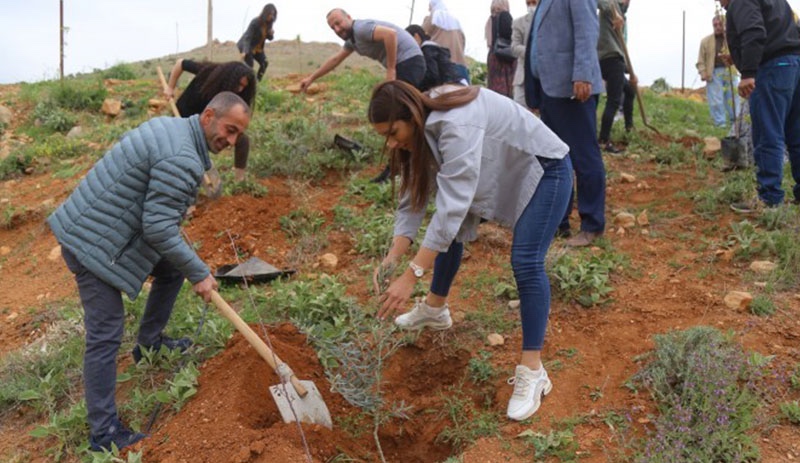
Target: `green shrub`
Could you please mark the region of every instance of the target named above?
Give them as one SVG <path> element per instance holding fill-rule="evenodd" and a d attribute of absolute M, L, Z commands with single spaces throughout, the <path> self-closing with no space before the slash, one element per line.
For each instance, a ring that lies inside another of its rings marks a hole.
<path fill-rule="evenodd" d="M 83 110 L 98 111 L 107 95 L 107 91 L 103 85 L 102 81 L 65 81 L 53 87 L 50 93 L 50 97 L 58 107 L 73 110 Z"/>
<path fill-rule="evenodd" d="M 713 462 L 748 462 L 757 460 L 759 452 L 751 431 L 755 424 L 754 413 L 760 402 L 754 392 L 756 382 L 765 376 L 761 369 L 766 361 L 756 363 L 747 358 L 741 348 L 716 330 L 709 327 L 694 327 L 687 330 L 654 336 L 656 349 L 647 356 L 649 363 L 633 377 L 634 382 L 646 386 L 656 401 L 660 414 L 655 421 L 655 428 L 646 441 L 636 461 L 652 463 L 684 461 Z"/>
<path fill-rule="evenodd" d="M 109 68 L 103 72 L 103 77 L 107 79 L 130 80 L 136 79 L 137 76 L 131 65 L 124 63 L 119 63 Z"/>
<path fill-rule="evenodd" d="M 752 314 L 759 316 L 765 316 L 774 314 L 776 309 L 774 304 L 771 299 L 763 295 L 758 295 L 754 297 L 754 298 L 750 306 L 750 310 Z"/>
<path fill-rule="evenodd" d="M 50 131 L 57 132 L 68 132 L 71 128 L 75 126 L 77 121 L 76 117 L 59 107 L 50 100 L 47 100 L 39 102 L 34 109 L 33 114 L 34 119 L 43 127 Z"/>

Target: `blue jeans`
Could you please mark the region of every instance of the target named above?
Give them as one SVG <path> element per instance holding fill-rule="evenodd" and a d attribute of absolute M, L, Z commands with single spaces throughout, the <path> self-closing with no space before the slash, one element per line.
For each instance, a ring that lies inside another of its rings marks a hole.
<path fill-rule="evenodd" d="M 571 160 L 568 156 L 563 159 L 538 158 L 544 170 L 544 174 L 533 196 L 515 225 L 511 251 L 511 263 L 520 298 L 520 308 L 523 336 L 523 350 L 541 350 L 547 325 L 550 305 L 550 283 L 544 267 L 546 254 L 553 239 L 559 224 L 567 209 L 573 185 Z M 446 252 L 438 254 L 434 267 L 431 292 L 440 296 L 446 296 L 459 267 L 463 250 L 463 244 L 454 242 Z"/>
<path fill-rule="evenodd" d="M 781 186 L 783 175 L 784 147 L 788 150 L 788 155 L 795 184 L 794 189 L 794 200 L 800 199 L 800 124 L 800 55 L 787 55 L 775 58 L 759 66 L 756 77 L 756 86 L 750 98 L 750 110 L 759 198 L 768 205 L 776 205 L 783 202 L 784 192 Z"/>
<path fill-rule="evenodd" d="M 62 246 L 62 256 L 69 270 L 74 274 L 84 311 L 85 339 L 84 367 L 83 376 L 90 431 L 93 436 L 105 434 L 114 420 L 118 418 L 115 397 L 117 365 L 116 360 L 124 330 L 125 312 L 120 291 L 104 282 L 80 263 L 71 251 Z M 140 325 L 137 342 L 144 345 L 152 345 L 160 340 L 160 335 L 169 320 L 173 306 L 184 280 L 184 276 L 163 258 L 152 271 L 154 278 Z"/>
<path fill-rule="evenodd" d="M 734 101 L 737 116 L 740 111 L 740 101 L 738 95 L 731 92 L 732 89 L 736 90 L 738 86 L 738 78 L 730 72 L 727 67 L 715 67 L 712 75 L 711 80 L 707 82 L 706 91 L 711 116 L 715 125 L 719 127 L 725 127 L 729 120 L 732 124 L 735 119 L 734 116 Z"/>

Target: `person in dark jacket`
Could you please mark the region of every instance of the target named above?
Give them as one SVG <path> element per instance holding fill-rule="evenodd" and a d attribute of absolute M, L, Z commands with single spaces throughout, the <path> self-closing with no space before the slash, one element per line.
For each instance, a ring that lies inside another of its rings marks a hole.
<path fill-rule="evenodd" d="M 186 117 L 201 113 L 215 95 L 223 91 L 233 92 L 243 99 L 248 105 L 252 106 L 255 96 L 257 83 L 251 68 L 241 62 L 233 61 L 224 63 L 198 62 L 187 59 L 178 59 L 171 72 L 168 87 L 165 91 L 167 98 L 173 98 L 177 82 L 184 71 L 195 75 L 177 100 L 176 106 L 181 116 Z M 249 137 L 243 133 L 237 140 L 234 150 L 234 173 L 236 182 L 244 180 L 249 154 Z"/>
<path fill-rule="evenodd" d="M 763 207 L 774 207 L 783 203 L 784 193 L 782 187 L 784 152 L 787 147 L 795 184 L 793 191 L 795 203 L 800 203 L 800 34 L 791 9 L 786 0 L 720 0 L 721 5 L 727 10 L 726 24 L 727 40 L 732 60 L 741 73 L 738 92 L 742 98 L 749 98 L 758 191 L 758 201 L 732 204 L 731 208 L 740 213 L 752 213 Z"/>
<path fill-rule="evenodd" d="M 154 277 L 140 324 L 133 356 L 138 363 L 145 348 L 157 351 L 161 348 L 185 350 L 192 342 L 187 338 L 173 339 L 161 334 L 169 320 L 174 304 L 185 278 L 191 282 L 196 293 L 208 302 L 217 284 L 208 267 L 182 238 L 180 227 L 183 215 L 195 200 L 204 172 L 211 167 L 209 151 L 216 153 L 235 143 L 250 123 L 250 110 L 246 102 L 229 91 L 215 96 L 201 114 L 187 118 L 161 117 L 152 119 L 125 134 L 96 164 L 67 199 L 47 220 L 60 245 L 65 263 L 75 277 L 84 311 L 85 343 L 83 378 L 90 433 L 90 447 L 92 451 L 112 450 L 112 443 L 119 449 L 132 445 L 146 436 L 123 425 L 118 415 L 115 399 L 117 365 L 116 358 L 121 344 L 126 315 L 121 292 L 135 300 L 149 274 Z"/>
<path fill-rule="evenodd" d="M 405 29 L 419 44 L 425 58 L 426 70 L 425 75 L 419 86 L 419 90 L 426 91 L 434 87 L 448 83 L 467 84 L 455 64 L 450 60 L 450 50 L 431 40 L 420 25 L 412 24 Z"/>
<path fill-rule="evenodd" d="M 258 81 L 260 82 L 268 66 L 268 62 L 264 50 L 264 45 L 266 40 L 272 41 L 274 37 L 273 25 L 277 17 L 277 12 L 276 7 L 270 3 L 264 6 L 260 15 L 252 20 L 244 33 L 237 43 L 237 47 L 242 54 L 243 61 L 252 68 L 254 67 L 254 58 L 259 64 L 259 68 L 257 74 Z"/>
<path fill-rule="evenodd" d="M 513 99 L 513 80 L 516 68 L 516 59 L 507 59 L 497 55 L 494 50 L 497 39 L 502 38 L 511 43 L 513 18 L 510 13 L 508 0 L 492 0 L 490 10 L 491 14 L 486 23 L 485 30 L 485 36 L 488 48 L 487 63 L 487 88 Z"/>

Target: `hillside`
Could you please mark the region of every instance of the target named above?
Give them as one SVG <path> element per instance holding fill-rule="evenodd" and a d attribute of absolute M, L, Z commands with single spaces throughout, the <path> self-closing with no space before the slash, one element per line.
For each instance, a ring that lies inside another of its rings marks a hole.
<path fill-rule="evenodd" d="M 118 404 L 125 422 L 144 430 L 158 409 L 149 437 L 118 460 L 88 453 L 81 381 L 82 315 L 75 284 L 44 221 L 101 155 L 127 130 L 168 109 L 148 104 L 161 93 L 154 67 L 171 68 L 175 56 L 124 65 L 134 79 L 104 78 L 104 71 L 69 80 L 64 88 L 55 82 L 0 86 L 0 102 L 14 117 L 2 130 L 0 147 L 0 462 L 64 461 L 229 462 L 360 461 L 423 462 L 557 462 L 692 461 L 669 457 L 682 448 L 720 450 L 710 461 L 757 461 L 779 463 L 800 459 L 800 286 L 799 210 L 794 204 L 747 219 L 730 212 L 729 202 L 753 195 L 752 171 L 721 172 L 718 152 L 704 152 L 703 137 L 725 135 L 711 126 L 704 103 L 679 95 L 643 92 L 649 120 L 662 134 L 647 130 L 638 117 L 632 135 L 615 126 L 614 139 L 628 148 L 622 156 L 606 156 L 608 229 L 595 248 L 569 249 L 556 239 L 547 262 L 554 294 L 544 355 L 555 388 L 532 419 L 517 424 L 504 418 L 521 337 L 510 265 L 510 231 L 490 223 L 481 225 L 479 239 L 470 245 L 450 298 L 456 324 L 451 330 L 404 336 L 375 319 L 370 277 L 391 236 L 392 186 L 368 183 L 383 165 L 382 142 L 364 120 L 369 90 L 381 78 L 377 64 L 353 57 L 320 82 L 318 94 L 297 96 L 286 90 L 338 48 L 334 45 L 280 41 L 268 45 L 269 70 L 259 87 L 255 115 L 248 131 L 253 145 L 247 182 L 233 183 L 230 151 L 215 156 L 226 186 L 220 200 L 202 199 L 184 227 L 200 256 L 214 269 L 255 256 L 296 274 L 282 281 L 222 286 L 221 294 L 302 378 L 315 382 L 333 416 L 334 428 L 284 423 L 267 387 L 280 381 L 248 343 L 211 307 L 205 307 L 185 284 L 168 330 L 174 336 L 191 336 L 196 344 L 185 360 L 168 356 L 135 366 L 129 355 L 145 298 L 130 302 L 119 366 Z M 688 419 L 654 391 L 659 380 L 691 397 Z M 648 368 L 665 346 L 673 369 L 660 377 Z M 102 114 L 96 98 L 120 99 L 124 111 L 114 118 Z M 337 133 L 360 143 L 362 151 L 339 150 L 332 141 Z M 235 59 L 233 43 L 215 45 L 214 60 Z M 730 305 L 731 291 L 749 292 L 753 300 Z M 75 101 L 86 95 L 86 108 L 59 107 L 59 101 Z M 750 268 L 755 261 L 771 261 L 776 267 L 763 273 Z M 343 380 L 348 366 L 360 372 L 362 382 Z M 504 343 L 490 346 L 489 334 L 501 334 Z M 78 136 L 66 135 L 75 124 L 83 128 Z M 204 48 L 180 56 L 205 57 Z M 683 383 L 690 373 L 704 385 Z M 366 407 L 363 398 L 378 399 L 379 406 Z"/>

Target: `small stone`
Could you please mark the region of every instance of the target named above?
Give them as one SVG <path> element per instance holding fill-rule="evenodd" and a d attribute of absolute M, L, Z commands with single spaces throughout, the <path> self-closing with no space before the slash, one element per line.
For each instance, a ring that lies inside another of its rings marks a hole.
<path fill-rule="evenodd" d="M 770 273 L 777 268 L 777 264 L 770 261 L 753 261 L 750 265 L 750 270 L 760 274 L 766 274 Z"/>
<path fill-rule="evenodd" d="M 739 310 L 743 310 L 748 308 L 753 299 L 753 297 L 750 293 L 741 291 L 732 291 L 725 295 L 724 300 L 725 305 L 732 309 Z"/>
<path fill-rule="evenodd" d="M 620 236 L 626 235 L 625 234 L 625 228 L 621 226 L 616 230 L 616 234 Z"/>
<path fill-rule="evenodd" d="M 638 225 L 642 227 L 647 226 L 650 224 L 647 210 L 643 210 L 636 218 L 636 222 Z"/>
<path fill-rule="evenodd" d="M 17 318 L 18 317 L 18 313 L 16 312 L 12 312 L 7 316 L 7 320 L 13 320 Z"/>
<path fill-rule="evenodd" d="M 48 255 L 47 259 L 51 261 L 55 261 L 59 259 L 61 256 L 61 247 L 60 245 L 53 248 Z"/>
<path fill-rule="evenodd" d="M 121 101 L 111 98 L 106 98 L 103 102 L 101 107 L 101 111 L 105 114 L 109 116 L 115 117 L 120 114 L 122 106 Z"/>
<path fill-rule="evenodd" d="M 518 300 L 512 300 L 508 302 L 508 308 L 512 310 L 515 310 L 519 309 L 520 305 L 520 301 Z"/>
<path fill-rule="evenodd" d="M 0 256 L 4 256 L 9 254 L 11 252 L 11 248 L 7 246 L 0 246 Z"/>
<path fill-rule="evenodd" d="M 636 177 L 634 175 L 626 173 L 622 173 L 621 172 L 620 177 L 623 183 L 632 183 L 636 181 Z"/>
<path fill-rule="evenodd" d="M 501 335 L 497 333 L 492 333 L 487 336 L 487 342 L 488 342 L 490 346 L 494 346 L 503 345 L 504 343 L 504 337 Z"/>
<path fill-rule="evenodd" d="M 81 126 L 73 126 L 69 131 L 66 136 L 66 138 L 70 139 L 79 137 L 83 134 L 83 130 Z"/>
<path fill-rule="evenodd" d="M 466 316 L 465 312 L 461 311 L 456 311 L 451 314 L 452 321 L 456 323 L 460 323 L 464 321 L 466 317 Z"/>
<path fill-rule="evenodd" d="M 330 253 L 326 253 L 319 257 L 319 262 L 324 268 L 329 269 L 335 269 L 338 265 L 338 257 L 334 254 Z"/>
<path fill-rule="evenodd" d="M 619 212 L 614 218 L 614 224 L 626 228 L 630 228 L 634 226 L 636 222 L 636 218 L 633 214 L 625 212 Z"/>
<path fill-rule="evenodd" d="M 705 144 L 703 151 L 703 154 L 707 157 L 712 157 L 721 150 L 721 142 L 718 138 L 714 137 L 705 137 L 703 140 Z"/>
<path fill-rule="evenodd" d="M 649 230 L 647 229 L 642 229 L 641 232 L 642 235 L 646 235 L 646 236 L 650 234 Z"/>

